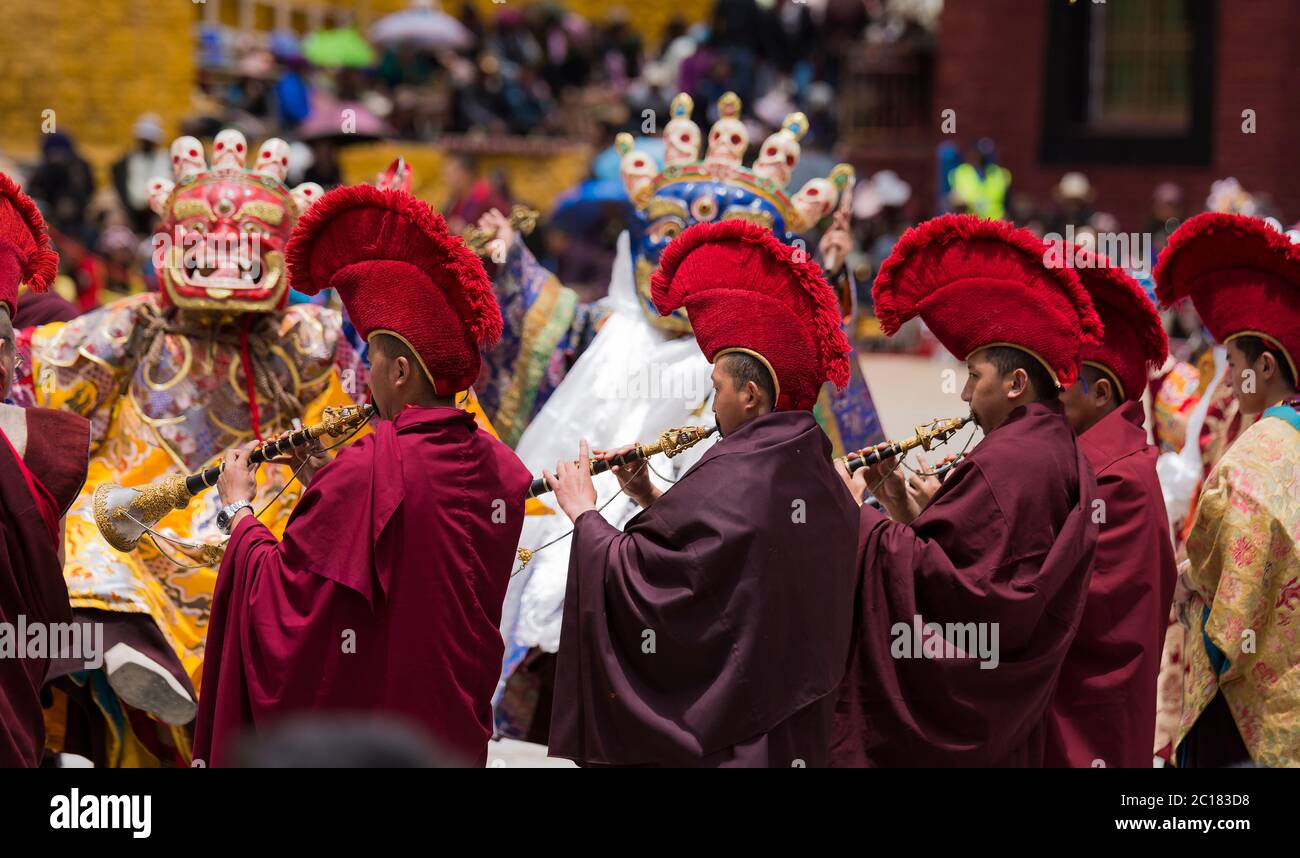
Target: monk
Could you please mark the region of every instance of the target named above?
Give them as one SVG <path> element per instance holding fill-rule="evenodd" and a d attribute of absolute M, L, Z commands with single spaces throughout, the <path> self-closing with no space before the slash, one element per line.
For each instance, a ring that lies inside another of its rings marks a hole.
<path fill-rule="evenodd" d="M 837 706 L 831 757 L 834 766 L 1042 766 L 1051 699 L 1082 614 L 1097 537 L 1092 515 L 1096 479 L 1067 422 L 1057 393 L 1078 378 L 1081 344 L 1096 342 L 1102 329 L 1088 298 L 1072 271 L 1046 268 L 1042 241 L 1005 223 L 952 214 L 921 224 L 903 236 L 873 285 L 876 307 L 887 335 L 918 314 L 951 353 L 965 358 L 969 375 L 962 395 L 984 437 L 928 499 L 909 492 L 900 470 L 891 462 L 858 470 L 848 482 L 857 497 L 873 491 L 889 515 L 863 505 L 857 554 L 860 573 L 854 648 Z"/>
<path fill-rule="evenodd" d="M 377 714 L 406 720 L 464 763 L 484 765 L 491 732 L 491 700 L 504 650 L 498 625 L 520 530 L 530 474 L 507 447 L 478 427 L 472 414 L 456 407 L 456 393 L 468 388 L 479 371 L 479 346 L 500 336 L 501 318 L 479 259 L 423 203 L 406 193 L 358 185 L 329 193 L 299 222 L 287 252 L 295 287 L 309 294 L 337 288 L 354 324 L 371 345 L 371 392 L 380 417 L 369 434 L 327 462 L 319 449 L 303 451 L 294 462 L 307 486 L 280 543 L 253 513 L 254 472 L 245 449 L 230 452 L 218 486 L 231 534 L 215 590 L 195 738 L 195 757 L 209 766 L 230 763 L 234 734 L 304 710 Z"/>
<path fill-rule="evenodd" d="M 1132 278 L 1103 257 L 1060 243 L 1061 252 L 1073 252 L 1076 271 L 1092 299 L 1105 328 L 1102 345 L 1084 348 L 1081 379 L 1061 394 L 1066 416 L 1098 478 L 1098 550 L 1080 628 L 1065 660 L 1052 708 L 1045 764 L 1050 766 L 1151 768 L 1153 761 L 1158 679 L 1169 610 L 1177 575 L 1163 494 L 1156 473 L 1157 448 L 1147 442 L 1142 401 L 1150 368 L 1162 366 L 1168 356 L 1168 341 L 1155 305 Z"/>
<path fill-rule="evenodd" d="M 840 328 L 836 300 L 819 270 L 760 226 L 738 220 L 692 226 L 672 241 L 652 279 L 652 298 L 663 315 L 685 305 L 703 354 L 713 363 L 713 409 L 722 438 L 672 487 L 660 496 L 645 477 L 644 462 L 616 468 L 622 486 L 644 509 L 620 532 L 597 514 L 585 441 L 577 464 L 561 463 L 549 481 L 574 528 L 552 711 L 549 754 L 593 766 L 792 767 L 825 766 L 835 689 L 843 673 L 851 628 L 856 509 L 830 463 L 831 444 L 810 413 L 824 380 L 847 385 L 849 346 Z"/>
<path fill-rule="evenodd" d="M 52 642 L 51 625 L 72 622 L 72 613 L 62 571 L 62 520 L 87 477 L 90 428 L 85 418 L 45 409 L 24 409 L 2 403 L 9 395 L 14 374 L 18 371 L 18 353 L 12 321 L 21 283 L 39 294 L 48 288 L 56 273 L 58 259 L 50 247 L 43 221 L 34 204 L 8 177 L 0 173 L 0 768 L 35 767 L 41 762 L 44 744 L 44 724 L 40 693 L 52 656 L 67 655 L 43 646 L 29 651 L 30 629 L 45 627 L 44 640 Z"/>

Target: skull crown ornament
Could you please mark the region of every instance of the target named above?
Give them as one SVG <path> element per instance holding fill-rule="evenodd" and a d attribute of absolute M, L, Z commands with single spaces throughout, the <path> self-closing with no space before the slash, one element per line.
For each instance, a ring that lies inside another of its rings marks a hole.
<path fill-rule="evenodd" d="M 778 238 L 789 244 L 827 218 L 851 183 L 855 172 L 849 164 L 836 165 L 828 177 L 811 179 L 792 195 L 785 190 L 801 154 L 800 141 L 809 128 L 806 115 L 796 112 L 786 117 L 781 128 L 764 140 L 752 168 L 742 164 L 750 138 L 741 117 L 740 97 L 728 92 L 717 103 L 719 117 L 710 130 L 703 158 L 700 151 L 705 142 L 698 125 L 690 118 L 695 107 L 689 95 L 681 92 L 670 103 L 671 116 L 663 131 L 665 165 L 661 171 L 652 156 L 635 148 L 633 137 L 625 132 L 617 135 L 615 146 L 621 157 L 620 177 L 637 214 L 633 224 L 635 281 L 643 310 L 654 326 L 677 334 L 691 331 L 683 309 L 665 317 L 658 314 L 650 298 L 649 281 L 664 248 L 677 235 L 695 223 L 734 219 L 750 220 L 772 230 Z"/>
<path fill-rule="evenodd" d="M 249 150 L 244 134 L 229 128 L 215 136 L 210 167 L 201 141 L 188 135 L 176 139 L 171 146 L 172 179 L 155 178 L 150 186 L 150 206 L 163 219 L 156 241 L 163 303 L 185 310 L 234 313 L 274 311 L 284 307 L 288 293 L 284 263 L 284 247 L 299 215 L 324 194 L 316 183 L 303 183 L 291 189 L 285 183 L 289 160 L 289 145 L 278 137 L 264 141 L 250 170 L 246 166 Z"/>

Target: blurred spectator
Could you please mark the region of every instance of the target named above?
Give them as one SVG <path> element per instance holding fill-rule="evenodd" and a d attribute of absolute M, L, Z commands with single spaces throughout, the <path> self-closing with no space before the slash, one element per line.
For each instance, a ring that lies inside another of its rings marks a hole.
<path fill-rule="evenodd" d="M 139 270 L 139 252 L 141 242 L 131 230 L 122 225 L 111 225 L 103 231 L 95 248 L 104 260 L 100 275 L 98 302 L 104 304 L 128 295 L 137 294 L 146 290 L 146 284 Z"/>
<path fill-rule="evenodd" d="M 133 126 L 134 146 L 132 151 L 113 164 L 111 170 L 114 188 L 130 220 L 132 228 L 143 234 L 150 230 L 153 214 L 149 206 L 149 184 L 154 178 L 171 176 L 171 172 L 168 153 L 162 148 L 163 130 L 160 118 L 155 114 L 141 114 Z"/>
<path fill-rule="evenodd" d="M 276 118 L 281 126 L 288 128 L 295 127 L 305 120 L 310 112 L 310 89 L 303 71 L 303 61 L 299 58 L 290 58 L 282 61 L 282 72 L 274 87 L 274 100 L 276 107 Z"/>
<path fill-rule="evenodd" d="M 604 295 L 608 288 L 615 261 L 614 241 L 617 237 L 616 231 L 612 240 L 607 234 L 590 234 L 574 235 L 560 229 L 550 228 L 544 234 L 544 253 L 540 258 L 541 263 L 563 283 L 578 292 L 581 301 L 593 301 Z M 620 224 L 620 208 L 610 205 L 610 211 L 599 222 L 610 224 Z"/>
<path fill-rule="evenodd" d="M 950 205 L 952 210 L 971 213 L 992 219 L 1004 219 L 1006 215 L 1006 202 L 1010 191 L 1012 179 L 1011 172 L 997 164 L 996 146 L 990 138 L 982 138 L 975 144 L 975 156 L 972 163 L 960 163 L 949 176 L 950 192 Z"/>
<path fill-rule="evenodd" d="M 751 101 L 754 95 L 755 63 L 765 29 L 764 17 L 755 0 L 717 0 L 713 11 L 710 40 L 716 54 L 714 69 L 724 69 L 729 88 L 737 93 L 744 103 Z"/>
<path fill-rule="evenodd" d="M 447 155 L 443 169 L 443 187 L 448 195 L 444 210 L 449 229 L 457 235 L 469 224 L 476 224 L 481 215 L 494 208 L 508 215 L 510 202 L 493 189 L 489 182 L 478 176 L 478 160 L 468 153 L 453 152 Z"/>
<path fill-rule="evenodd" d="M 43 136 L 40 161 L 28 180 L 26 190 L 39 204 L 50 227 L 80 241 L 88 241 L 84 221 L 86 208 L 94 191 L 94 179 L 90 166 L 80 155 L 71 136 L 60 131 Z"/>
<path fill-rule="evenodd" d="M 1068 172 L 1062 176 L 1053 192 L 1055 203 L 1054 211 L 1049 223 L 1051 231 L 1065 236 L 1067 227 L 1073 225 L 1076 229 L 1088 225 L 1094 213 L 1092 206 L 1094 191 L 1087 176 L 1080 172 Z"/>
<path fill-rule="evenodd" d="M 1151 212 L 1143 230 L 1151 234 L 1153 250 L 1157 255 L 1166 244 L 1169 236 L 1178 226 L 1184 218 L 1184 197 L 1182 188 L 1174 182 L 1163 182 L 1157 186 L 1153 193 Z"/>
<path fill-rule="evenodd" d="M 342 174 L 338 161 L 337 148 L 333 141 L 327 138 L 323 138 L 312 141 L 310 145 L 312 160 L 311 166 L 304 172 L 304 181 L 316 182 L 327 190 L 342 184 Z"/>

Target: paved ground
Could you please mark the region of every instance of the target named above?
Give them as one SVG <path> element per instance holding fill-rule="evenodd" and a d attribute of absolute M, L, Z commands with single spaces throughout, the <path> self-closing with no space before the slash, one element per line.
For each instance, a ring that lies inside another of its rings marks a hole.
<path fill-rule="evenodd" d="M 901 440 L 915 434 L 915 427 L 937 418 L 961 417 L 969 413 L 969 407 L 961 401 L 960 394 L 966 380 L 965 364 L 945 355 L 934 359 L 875 353 L 862 355 L 860 361 L 887 436 L 890 440 Z M 948 444 L 949 452 L 956 453 L 965 443 L 971 428 L 965 428 Z M 940 452 L 927 457 L 935 462 L 948 453 Z"/>
<path fill-rule="evenodd" d="M 959 397 L 966 378 L 965 365 L 946 356 L 931 359 L 889 354 L 866 354 L 861 357 L 862 367 L 888 438 L 901 440 L 914 434 L 916 426 L 934 419 L 965 416 L 969 410 Z M 547 767 L 574 768 L 570 761 L 547 758 L 544 746 L 505 739 L 489 745 L 488 766 L 526 768 Z M 964 445 L 970 429 L 963 429 L 949 446 L 953 454 Z M 938 452 L 928 457 L 931 462 L 937 462 L 946 453 Z"/>
<path fill-rule="evenodd" d="M 540 745 L 508 739 L 491 742 L 488 749 L 488 767 L 497 768 L 577 768 L 571 761 L 546 757 L 546 749 Z"/>

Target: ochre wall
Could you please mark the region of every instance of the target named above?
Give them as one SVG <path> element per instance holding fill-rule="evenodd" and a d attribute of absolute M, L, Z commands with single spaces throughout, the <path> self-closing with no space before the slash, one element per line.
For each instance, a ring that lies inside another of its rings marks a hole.
<path fill-rule="evenodd" d="M 53 110 L 56 130 L 72 134 L 90 160 L 99 164 L 112 160 L 130 144 L 132 123 L 141 112 L 152 111 L 162 116 L 169 136 L 178 130 L 178 121 L 188 110 L 194 77 L 194 45 L 192 33 L 196 4 L 155 0 L 0 0 L 0 145 L 8 154 L 28 158 L 39 150 L 44 110 Z"/>
<path fill-rule="evenodd" d="M 166 141 L 178 132 L 180 120 L 188 113 L 195 76 L 194 24 L 202 19 L 204 4 L 179 0 L 0 0 L 0 150 L 23 161 L 34 159 L 39 149 L 45 110 L 52 110 L 55 129 L 73 135 L 86 158 L 101 172 L 130 146 L 132 123 L 141 112 L 155 112 L 163 118 Z M 529 198 L 536 187 L 539 200 L 550 200 L 555 190 L 579 180 L 583 174 L 564 157 L 550 156 L 541 160 L 511 156 L 504 160 L 521 198 Z M 630 3 L 624 6 L 629 22 L 646 37 L 648 48 L 656 47 L 659 33 L 675 14 L 690 22 L 706 19 L 714 0 L 676 0 L 672 3 Z M 406 8 L 410 0 L 296 0 L 296 6 L 352 7 L 361 26 L 383 14 Z M 596 21 L 606 21 L 613 6 L 604 0 L 566 0 L 562 5 Z M 483 15 L 491 17 L 504 7 L 489 0 L 472 0 Z M 448 0 L 443 7 L 454 12 L 459 2 Z M 510 0 L 516 6 L 544 0 Z M 497 166 L 492 157 L 486 157 L 485 167 Z M 435 162 L 433 172 L 422 171 L 426 177 L 439 174 Z M 534 174 L 539 163 L 545 168 Z"/>

